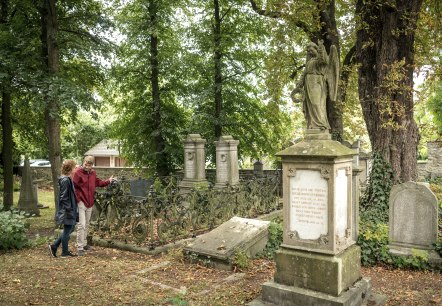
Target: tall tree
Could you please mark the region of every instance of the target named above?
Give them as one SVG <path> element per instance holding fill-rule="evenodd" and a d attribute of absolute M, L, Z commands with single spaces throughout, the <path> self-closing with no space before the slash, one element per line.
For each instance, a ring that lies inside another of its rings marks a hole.
<path fill-rule="evenodd" d="M 416 167 L 417 145 L 419 141 L 418 129 L 413 116 L 413 81 L 415 42 L 415 35 L 417 23 L 423 0 L 369 1 L 358 0 L 356 4 L 356 14 L 359 18 L 357 36 L 356 51 L 359 64 L 359 97 L 373 150 L 381 154 L 391 166 L 399 181 L 410 181 L 416 178 Z"/>
<path fill-rule="evenodd" d="M 40 8 L 41 20 L 41 50 L 43 70 L 48 75 L 50 82 L 53 80 L 56 78 L 59 71 L 59 48 L 57 40 L 58 32 L 57 7 L 56 6 L 57 0 L 44 0 Z M 46 106 L 45 109 L 46 131 L 48 139 L 48 146 L 49 160 L 51 163 L 52 180 L 54 185 L 54 192 L 55 202 L 57 202 L 59 190 L 56 188 L 58 179 L 59 171 L 61 167 L 61 151 L 60 128 L 60 105 L 59 98 L 51 90 L 50 83 L 46 89 L 44 98 Z"/>
<path fill-rule="evenodd" d="M 177 99 L 183 89 L 183 68 L 179 57 L 183 52 L 179 39 L 180 25 L 175 19 L 175 13 L 184 3 L 180 1 L 171 1 L 155 0 L 143 1 L 135 0 L 126 3 L 117 13 L 117 26 L 123 37 L 118 50 L 118 59 L 113 68 L 113 83 L 109 87 L 109 91 L 113 96 L 118 117 L 114 125 L 115 137 L 122 140 L 122 151 L 126 158 L 136 166 L 151 167 L 160 176 L 168 175 L 182 161 L 181 136 L 182 132 L 186 125 L 186 114 L 184 109 Z"/>
<path fill-rule="evenodd" d="M 186 46 L 189 52 L 185 54 L 184 64 L 188 73 L 187 83 L 190 90 L 185 98 L 192 112 L 191 130 L 202 134 L 208 141 L 207 158 L 213 163 L 215 150 L 213 142 L 223 135 L 231 135 L 240 141 L 239 151 L 240 157 L 260 158 L 266 154 L 272 155 L 286 144 L 292 130 L 289 117 L 284 105 L 276 103 L 266 98 L 263 83 L 263 71 L 266 45 L 270 34 L 267 20 L 254 18 L 254 13 L 248 5 L 247 0 L 218 1 L 192 1 L 187 13 L 189 26 L 185 35 Z"/>
<path fill-rule="evenodd" d="M 3 194 L 3 206 L 4 210 L 10 210 L 13 204 L 13 159 L 12 155 L 13 145 L 12 131 L 11 112 L 11 76 L 5 64 L 2 70 L 5 69 L 3 73 L 4 76 L 1 78 L 1 116 L 2 138 L 1 162 L 3 170 L 4 187 Z M 9 0 L 1 0 L 0 5 L 0 25 L 2 33 L 7 32 L 8 12 Z"/>
<path fill-rule="evenodd" d="M 157 24 L 158 12 L 157 4 L 155 0 L 149 1 L 148 8 L 150 35 L 150 55 L 151 75 L 150 79 L 152 92 L 152 103 L 153 109 L 152 113 L 153 129 L 157 131 L 154 135 L 156 146 L 155 158 L 156 156 L 156 173 L 160 176 L 168 176 L 172 170 L 171 168 L 170 157 L 165 153 L 166 145 L 166 141 L 162 130 L 161 107 L 161 102 L 159 82 L 158 36 L 158 28 Z"/>

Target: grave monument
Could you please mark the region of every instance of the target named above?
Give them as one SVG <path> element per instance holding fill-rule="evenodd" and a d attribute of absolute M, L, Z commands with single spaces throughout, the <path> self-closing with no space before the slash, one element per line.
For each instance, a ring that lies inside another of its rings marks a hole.
<path fill-rule="evenodd" d="M 20 194 L 18 204 L 18 210 L 26 212 L 32 215 L 40 216 L 40 212 L 38 208 L 37 193 L 35 192 L 32 178 L 32 174 L 28 157 L 25 158 L 23 169 L 22 178 L 20 189 Z"/>
<path fill-rule="evenodd" d="M 292 99 L 296 93 L 303 93 L 303 109 L 307 124 L 305 140 L 276 154 L 282 159 L 283 177 L 283 242 L 280 249 L 275 253 L 276 268 L 274 279 L 262 285 L 262 302 L 273 305 L 361 305 L 369 295 L 371 287 L 370 280 L 361 278 L 360 267 L 360 248 L 355 243 L 354 234 L 354 222 L 352 196 L 352 167 L 355 151 L 331 139 L 325 104 L 327 94 L 333 102 L 337 94 L 337 83 L 339 72 L 339 63 L 336 48 L 332 46 L 329 56 L 321 41 L 318 45 L 311 43 L 307 46 L 308 58 L 301 80 L 292 94 Z"/>
<path fill-rule="evenodd" d="M 428 256 L 430 261 L 439 265 L 442 264 L 442 260 L 438 254 L 433 250 L 432 244 L 437 242 L 438 238 L 438 200 L 433 192 L 425 185 L 421 183 L 409 182 L 393 186 L 390 193 L 389 204 L 389 244 L 390 252 L 396 255 L 403 256 L 409 256 L 413 255 L 413 250 L 419 250 L 425 252 Z"/>
<path fill-rule="evenodd" d="M 235 185 L 239 183 L 239 176 L 237 147 L 239 143 L 239 140 L 234 140 L 232 136 L 229 135 L 225 136 L 221 136 L 218 141 L 215 141 L 216 151 L 216 181 L 215 188 L 222 188 L 227 186 L 225 185 Z"/>
<path fill-rule="evenodd" d="M 206 140 L 201 138 L 200 134 L 189 134 L 184 141 L 184 177 L 179 185 L 181 193 L 188 193 L 192 188 L 199 187 L 204 187 L 208 184 L 206 179 L 205 172 L 205 152 L 204 148 Z"/>

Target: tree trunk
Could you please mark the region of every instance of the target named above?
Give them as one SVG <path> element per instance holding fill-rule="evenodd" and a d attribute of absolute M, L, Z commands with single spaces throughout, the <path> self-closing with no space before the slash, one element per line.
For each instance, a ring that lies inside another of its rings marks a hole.
<path fill-rule="evenodd" d="M 42 31 L 41 35 L 42 49 L 42 54 L 43 66 L 47 73 L 50 79 L 59 73 L 59 50 L 57 42 L 58 25 L 57 23 L 56 0 L 44 0 L 43 5 L 40 10 Z M 54 185 L 54 192 L 55 204 L 57 201 L 59 192 L 58 187 L 58 178 L 61 167 L 61 154 L 60 131 L 60 121 L 59 117 L 60 113 L 60 107 L 58 99 L 51 93 L 48 87 L 48 92 L 45 97 L 46 101 L 45 117 L 46 123 L 46 132 L 48 139 L 48 146 L 49 158 L 51 165 L 52 180 Z"/>
<path fill-rule="evenodd" d="M 12 158 L 13 150 L 12 124 L 11 121 L 11 95 L 9 91 L 10 87 L 8 88 L 3 88 L 2 97 L 2 112 L 1 116 L 2 130 L 2 140 L 3 144 L 2 151 L 3 173 L 4 182 L 3 201 L 4 210 L 10 210 L 13 205 L 13 156 Z"/>
<path fill-rule="evenodd" d="M 316 40 L 322 39 L 327 52 L 330 53 L 330 49 L 332 45 L 335 45 L 340 56 L 340 45 L 335 15 L 335 0 L 330 0 L 324 9 L 320 9 L 324 5 L 322 1 L 318 1 L 318 8 L 321 27 L 319 32 L 313 34 L 316 38 Z M 342 141 L 343 139 L 343 129 L 342 106 L 343 101 L 339 99 L 343 94 L 345 97 L 345 93 L 340 92 L 344 89 L 340 86 L 337 101 L 332 102 L 328 96 L 326 101 L 328 118 L 331 128 L 331 132 L 335 140 Z"/>
<path fill-rule="evenodd" d="M 416 179 L 416 160 L 419 135 L 413 115 L 413 98 L 412 91 L 413 87 L 414 45 L 416 25 L 421 6 L 423 0 L 396 0 L 395 5 L 381 4 L 377 1 L 358 0 L 356 6 L 356 15 L 360 17 L 359 29 L 357 33 L 356 53 L 359 64 L 359 96 L 373 151 L 378 152 L 390 163 L 397 179 L 404 182 Z"/>
<path fill-rule="evenodd" d="M 214 65 L 214 100 L 215 104 L 214 127 L 214 134 L 216 140 L 222 135 L 222 120 L 221 115 L 223 106 L 222 87 L 222 62 L 221 39 L 221 22 L 219 0 L 214 0 Z"/>
<path fill-rule="evenodd" d="M 168 156 L 166 152 L 166 142 L 163 135 L 162 129 L 161 108 L 161 104 L 159 82 L 159 71 L 158 48 L 158 40 L 156 28 L 157 24 L 157 5 L 155 1 L 150 0 L 148 9 L 150 21 L 151 34 L 150 35 L 150 53 L 151 75 L 152 100 L 153 106 L 152 118 L 154 124 L 153 128 L 155 132 L 155 136 L 154 136 L 156 147 L 156 171 L 158 176 L 166 176 L 170 174 L 170 164 Z"/>
<path fill-rule="evenodd" d="M 3 199 L 3 210 L 10 210 L 13 205 L 13 156 L 12 158 L 14 144 L 12 134 L 11 109 L 11 84 L 10 79 L 4 81 L 1 87 L 2 96 L 1 105 L 2 146 L 2 153 L 1 151 L 4 184 Z M 0 5 L 0 24 L 6 24 L 8 17 L 8 0 L 1 0 Z"/>

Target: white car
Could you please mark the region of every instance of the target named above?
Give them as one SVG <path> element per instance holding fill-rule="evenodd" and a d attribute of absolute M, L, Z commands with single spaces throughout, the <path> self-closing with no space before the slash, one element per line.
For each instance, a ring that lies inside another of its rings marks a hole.
<path fill-rule="evenodd" d="M 30 164 L 31 167 L 49 167 L 51 166 L 50 161 L 46 160 L 40 160 L 38 161 L 33 162 L 35 163 Z"/>
<path fill-rule="evenodd" d="M 30 159 L 29 162 L 31 167 L 49 167 L 51 166 L 50 161 L 41 159 Z M 21 161 L 20 166 L 24 166 L 24 161 Z"/>

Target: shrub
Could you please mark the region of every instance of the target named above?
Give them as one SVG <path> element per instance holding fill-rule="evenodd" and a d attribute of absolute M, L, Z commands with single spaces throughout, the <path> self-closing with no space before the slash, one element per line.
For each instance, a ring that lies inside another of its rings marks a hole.
<path fill-rule="evenodd" d="M 384 223 L 374 224 L 370 221 L 365 222 L 361 222 L 360 231 L 358 239 L 358 243 L 361 248 L 361 263 L 365 266 L 372 266 L 380 263 L 390 265 L 396 268 L 427 269 L 431 268 L 428 261 L 428 252 L 421 250 L 412 250 L 412 254 L 409 256 L 400 256 L 389 253 L 388 225 Z"/>
<path fill-rule="evenodd" d="M 270 259 L 272 259 L 276 250 L 279 249 L 280 246 L 282 242 L 283 236 L 283 229 L 282 220 L 278 218 L 272 220 L 269 226 L 268 231 L 269 232 L 268 237 L 268 241 L 265 248 L 258 256 L 263 257 Z"/>
<path fill-rule="evenodd" d="M 29 227 L 29 223 L 26 222 L 24 216 L 21 215 L 13 211 L 7 211 L 5 212 L 0 212 L 0 250 L 17 249 L 21 249 L 31 244 L 30 243 L 26 236 L 26 232 Z"/>
<path fill-rule="evenodd" d="M 388 225 L 384 224 L 385 223 L 374 224 L 370 222 L 361 222 L 360 227 L 358 239 L 358 244 L 361 248 L 361 261 L 362 265 L 366 266 L 370 266 L 374 265 L 380 261 L 387 261 L 389 255 L 388 244 Z"/>
<path fill-rule="evenodd" d="M 249 257 L 244 251 L 240 250 L 236 250 L 233 257 L 232 262 L 233 265 L 241 269 L 245 269 L 249 267 L 250 265 L 250 259 Z"/>

